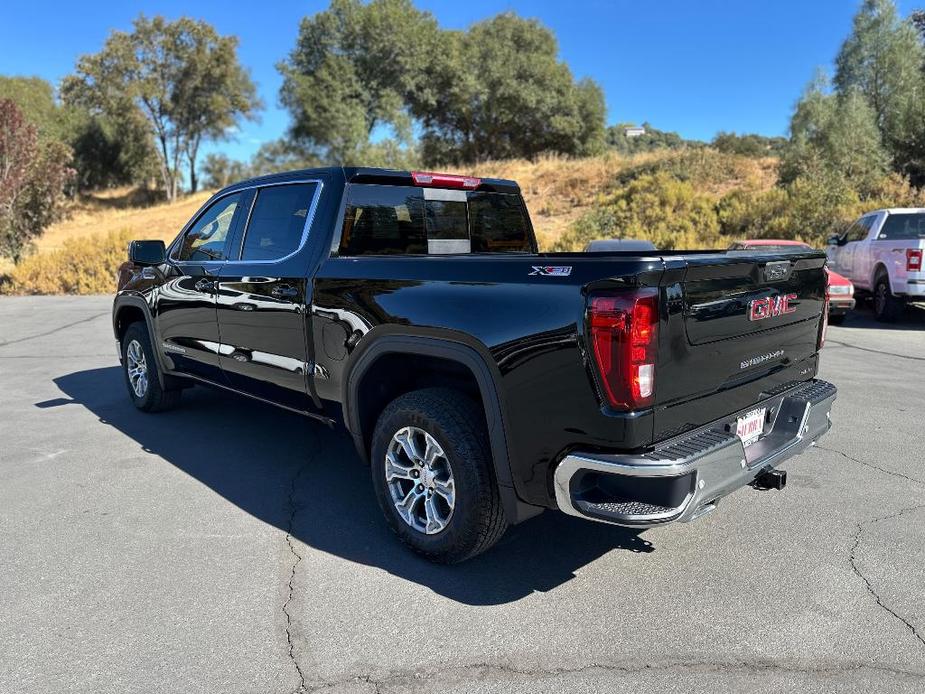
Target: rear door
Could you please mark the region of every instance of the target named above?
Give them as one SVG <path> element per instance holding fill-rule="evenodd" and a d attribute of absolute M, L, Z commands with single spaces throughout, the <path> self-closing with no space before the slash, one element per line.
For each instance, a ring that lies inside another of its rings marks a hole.
<path fill-rule="evenodd" d="M 863 230 L 863 237 L 853 244 L 852 273 L 865 287 L 870 287 L 872 276 L 876 246 L 876 236 L 870 232 L 877 226 L 878 215 L 870 214 L 861 218 L 858 223 Z"/>
<path fill-rule="evenodd" d="M 222 266 L 218 283 L 217 312 L 221 343 L 221 365 L 232 386 L 246 393 L 303 411 L 313 410 L 308 388 L 308 373 L 312 366 L 309 354 L 308 307 L 311 303 L 308 263 L 303 255 L 321 188 L 321 181 L 309 180 L 261 186 L 255 190 L 246 220 L 236 239 L 234 257 Z"/>
<path fill-rule="evenodd" d="M 235 192 L 221 197 L 203 210 L 171 247 L 167 268 L 167 278 L 157 290 L 156 320 L 161 349 L 169 368 L 220 383 L 224 383 L 219 354 L 220 342 L 216 312 L 215 282 L 228 256 L 234 231 L 242 221 L 247 193 Z"/>
<path fill-rule="evenodd" d="M 763 255 L 758 250 L 670 259 L 662 282 L 667 313 L 667 326 L 660 339 L 656 401 L 656 437 L 704 423 L 753 404 L 769 392 L 788 383 L 805 380 L 815 376 L 819 334 L 826 284 L 823 255 L 816 251 Z"/>

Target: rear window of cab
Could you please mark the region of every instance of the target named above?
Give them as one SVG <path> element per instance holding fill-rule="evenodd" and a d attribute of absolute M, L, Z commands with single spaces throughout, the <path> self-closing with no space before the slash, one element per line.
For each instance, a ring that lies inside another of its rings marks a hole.
<path fill-rule="evenodd" d="M 345 256 L 366 255 L 492 253 L 529 253 L 533 251 L 532 236 L 529 220 L 521 197 L 517 194 L 369 184 L 351 184 L 348 188 L 346 206 L 339 253 Z"/>

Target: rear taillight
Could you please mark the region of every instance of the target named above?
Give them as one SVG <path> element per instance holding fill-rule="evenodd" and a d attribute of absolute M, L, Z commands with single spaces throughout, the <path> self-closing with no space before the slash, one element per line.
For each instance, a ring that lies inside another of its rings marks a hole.
<path fill-rule="evenodd" d="M 906 249 L 906 268 L 907 272 L 916 272 L 921 271 L 922 267 L 923 251 L 920 249 Z"/>
<path fill-rule="evenodd" d="M 603 393 L 612 407 L 623 409 L 636 409 L 650 405 L 654 402 L 656 353 L 658 336 L 658 290 L 653 288 L 625 293 L 592 297 L 589 302 L 588 317 L 591 347 L 597 367 Z"/>
<path fill-rule="evenodd" d="M 478 188 L 481 183 L 481 178 L 431 172 L 415 172 L 410 173 L 415 186 L 450 188 L 459 188 L 471 190 Z"/>

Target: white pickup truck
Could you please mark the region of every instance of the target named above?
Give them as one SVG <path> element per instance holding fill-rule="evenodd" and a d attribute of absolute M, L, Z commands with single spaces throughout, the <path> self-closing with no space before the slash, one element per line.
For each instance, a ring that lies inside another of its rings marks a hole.
<path fill-rule="evenodd" d="M 923 269 L 923 253 L 925 249 L 925 208 L 893 208 L 872 211 L 864 215 L 841 234 L 831 237 L 828 241 L 827 254 L 831 268 L 852 281 L 857 292 L 873 294 L 876 318 L 881 321 L 890 322 L 899 319 L 907 302 L 925 302 L 925 273 Z"/>

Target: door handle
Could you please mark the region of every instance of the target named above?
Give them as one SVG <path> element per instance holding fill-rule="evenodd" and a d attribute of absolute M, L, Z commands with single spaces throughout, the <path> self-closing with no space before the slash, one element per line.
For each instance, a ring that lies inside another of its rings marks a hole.
<path fill-rule="evenodd" d="M 195 283 L 194 287 L 198 292 L 205 293 L 212 293 L 215 288 L 215 281 L 207 279 L 200 279 Z"/>
<path fill-rule="evenodd" d="M 271 289 L 271 295 L 276 298 L 295 298 L 299 293 L 297 288 L 290 285 L 280 285 Z"/>

